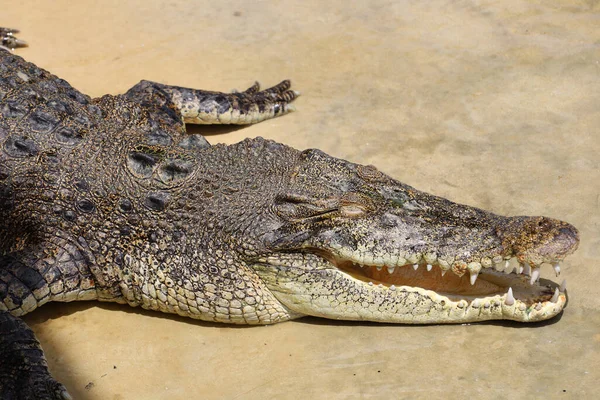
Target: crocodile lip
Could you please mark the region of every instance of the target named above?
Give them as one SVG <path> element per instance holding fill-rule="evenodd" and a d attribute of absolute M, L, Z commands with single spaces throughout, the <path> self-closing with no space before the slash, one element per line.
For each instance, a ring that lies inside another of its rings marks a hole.
<path fill-rule="evenodd" d="M 330 258 L 328 259 L 341 271 L 356 279 L 371 285 L 381 285 L 392 289 L 405 287 L 418 288 L 430 290 L 455 302 L 464 300 L 469 303 L 497 296 L 502 296 L 506 302 L 517 300 L 528 306 L 550 301 L 555 302 L 559 294 L 565 291 L 564 282 L 560 287 L 549 280 L 539 278 L 539 270 L 534 274 L 530 268 L 506 262 L 507 268 L 483 268 L 474 279 L 467 273 L 459 276 L 450 270 L 444 271 L 439 265 L 423 264 L 409 264 L 393 267 L 360 264 L 349 260 Z M 510 297 L 508 294 L 510 288 Z"/>

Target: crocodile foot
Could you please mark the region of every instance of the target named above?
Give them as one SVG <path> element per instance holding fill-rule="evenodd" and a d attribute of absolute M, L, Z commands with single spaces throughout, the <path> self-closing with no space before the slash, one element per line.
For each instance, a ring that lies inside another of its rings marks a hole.
<path fill-rule="evenodd" d="M 21 400 L 35 399 L 40 400 L 72 400 L 65 387 L 51 376 L 42 350 L 31 329 L 21 320 L 6 312 L 0 312 L 0 399 Z"/>
<path fill-rule="evenodd" d="M 0 48 L 3 48 L 7 50 L 11 50 L 15 48 L 21 47 L 25 47 L 29 44 L 23 40 L 17 38 L 13 35 L 20 32 L 16 29 L 6 28 L 0 27 Z"/>

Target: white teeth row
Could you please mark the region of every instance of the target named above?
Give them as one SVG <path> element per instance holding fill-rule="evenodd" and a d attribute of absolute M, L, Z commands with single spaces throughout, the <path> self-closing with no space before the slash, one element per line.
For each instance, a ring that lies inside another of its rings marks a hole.
<path fill-rule="evenodd" d="M 552 303 L 557 303 L 560 295 L 566 291 L 566 280 L 563 280 L 558 289 L 556 287 L 554 293 L 550 301 Z M 516 300 L 513 293 L 512 287 L 509 288 L 505 297 L 504 302 L 507 306 L 511 306 L 515 304 Z M 533 284 L 539 279 L 540 268 L 536 267 L 529 271 L 531 275 L 530 283 Z M 471 271 L 470 281 L 473 286 L 478 276 L 478 271 Z M 479 299 L 475 299 L 472 303 L 472 307 L 477 308 L 479 307 L 481 302 Z M 390 274 L 394 272 L 395 267 L 387 267 L 387 269 Z M 389 286 L 389 290 L 394 291 L 396 290 L 396 286 L 394 285 Z M 427 264 L 427 270 L 431 272 L 432 264 Z M 417 270 L 419 266 L 418 264 L 413 264 L 413 268 Z M 536 309 L 541 309 L 541 303 L 536 305 Z M 380 271 L 384 268 L 378 266 L 376 270 Z M 369 286 L 374 286 L 373 282 L 369 282 Z M 442 270 L 442 275 L 444 275 L 447 270 Z M 383 288 L 383 284 L 379 284 L 378 287 Z M 555 270 L 560 268 L 557 263 Z M 520 307 L 524 307 L 525 305 L 521 303 Z M 527 271 L 527 270 L 524 266 L 522 270 Z"/>
<path fill-rule="evenodd" d="M 405 257 L 363 257 L 355 262 L 361 265 L 375 265 L 378 271 L 382 271 L 385 266 L 390 274 L 394 273 L 395 268 L 408 264 L 412 266 L 414 270 L 417 270 L 421 264 L 425 264 L 428 272 L 432 271 L 434 265 L 439 267 L 443 277 L 448 270 L 453 270 L 453 272 L 464 270 L 465 263 L 454 258 L 440 257 L 433 253 L 416 253 Z M 467 268 L 470 274 L 470 282 L 474 285 L 481 270 L 493 267 L 496 271 L 508 274 L 514 273 L 519 274 L 523 274 L 531 277 L 530 284 L 532 285 L 538 281 L 540 276 L 540 265 L 532 266 L 528 263 L 521 263 L 514 267 L 510 264 L 510 259 L 507 259 L 502 256 L 496 256 L 492 257 L 484 257 L 479 261 L 471 262 L 467 264 Z M 553 268 L 557 276 L 561 273 L 560 264 L 554 263 Z"/>
<path fill-rule="evenodd" d="M 504 273 L 508 274 L 514 272 L 527 275 L 531 277 L 530 284 L 532 285 L 538 281 L 540 276 L 540 267 L 531 268 L 529 264 L 525 263 L 526 264 L 521 264 L 517 267 L 509 270 L 505 268 Z M 470 281 L 471 285 L 474 285 L 482 268 L 481 263 L 473 262 L 467 265 L 470 275 Z M 388 273 L 393 274 L 395 270 L 396 266 L 386 266 Z M 556 263 L 553 267 L 558 277 L 560 271 L 560 265 Z M 449 268 L 443 268 L 440 264 L 441 275 L 444 276 L 448 269 Z M 433 265 L 428 263 L 425 268 L 428 272 L 432 271 Z M 415 271 L 419 268 L 419 264 L 415 262 L 412 266 Z M 377 271 L 383 271 L 383 266 L 378 264 L 376 267 Z M 506 261 L 506 265 L 508 265 L 510 261 Z"/>
<path fill-rule="evenodd" d="M 561 292 L 564 293 L 566 287 L 566 283 L 564 280 L 560 287 L 561 288 L 556 288 L 552 297 L 549 301 L 552 303 L 557 303 Z M 516 300 L 514 296 L 513 291 L 511 287 L 509 287 L 506 296 L 504 300 L 504 305 L 511 306 L 515 304 Z M 477 299 L 473 301 L 472 306 L 477 308 L 480 302 Z M 541 303 L 536 305 L 536 309 L 539 309 Z"/>
<path fill-rule="evenodd" d="M 560 293 L 564 293 L 566 289 L 566 280 L 563 280 L 559 288 L 555 288 L 554 294 L 550 300 L 551 303 L 557 303 L 560 295 Z M 504 305 L 511 306 L 515 304 L 516 300 L 513 293 L 512 287 L 509 287 L 506 296 L 504 300 Z M 481 299 L 475 299 L 471 304 L 472 307 L 477 308 L 481 306 Z M 396 290 L 396 286 L 394 285 L 389 286 L 389 290 L 394 291 Z M 373 286 L 373 282 L 369 282 L 369 286 Z M 383 288 L 383 284 L 379 284 L 378 287 Z M 541 303 L 536 306 L 539 308 Z"/>

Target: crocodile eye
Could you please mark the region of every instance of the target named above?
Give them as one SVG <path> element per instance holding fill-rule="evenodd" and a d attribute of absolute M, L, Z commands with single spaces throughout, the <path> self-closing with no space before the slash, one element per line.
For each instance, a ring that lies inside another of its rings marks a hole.
<path fill-rule="evenodd" d="M 355 192 L 347 192 L 340 198 L 339 207 L 340 212 L 343 216 L 347 217 L 354 218 L 362 216 L 368 212 L 373 211 L 375 207 L 372 200 L 364 194 Z"/>
<path fill-rule="evenodd" d="M 340 213 L 344 216 L 350 218 L 354 218 L 362 216 L 366 214 L 366 210 L 362 207 L 358 205 L 345 205 L 340 207 Z"/>
<path fill-rule="evenodd" d="M 333 212 L 337 211 L 337 202 L 333 199 L 316 199 L 303 195 L 292 193 L 289 193 L 277 196 L 275 200 L 276 204 L 276 211 L 279 216 L 288 219 L 294 220 L 321 219 L 330 217 Z"/>

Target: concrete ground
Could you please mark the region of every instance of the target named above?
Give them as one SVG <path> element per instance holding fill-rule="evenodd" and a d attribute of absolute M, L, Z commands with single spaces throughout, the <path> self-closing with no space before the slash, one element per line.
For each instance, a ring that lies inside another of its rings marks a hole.
<path fill-rule="evenodd" d="M 600 254 L 600 6 L 597 1 L 315 1 L 203 1 L 173 0 L 161 3 L 142 0 L 45 2 L 22 0 L 1 8 L 0 26 L 18 27 L 31 46 L 18 53 L 70 82 L 75 87 L 92 96 L 121 93 L 141 79 L 214 90 L 242 89 L 257 80 L 268 86 L 288 77 L 303 95 L 297 102 L 298 113 L 235 131 L 208 129 L 210 142 L 234 143 L 248 136 L 263 136 L 300 148 L 317 147 L 335 156 L 376 167 L 419 189 L 502 214 L 545 215 L 569 221 L 580 229 L 582 241 L 578 252 L 564 263 L 562 278 L 567 278 L 570 300 L 563 315 L 547 324 L 523 325 L 506 323 L 447 326 L 401 326 L 335 322 L 310 318 L 267 327 L 242 328 L 203 323 L 122 306 L 93 303 L 51 304 L 26 317 L 46 349 L 51 369 L 77 399 L 383 399 L 446 398 L 511 399 L 596 398 L 600 383 L 600 300 L 598 264 Z M 550 266 L 541 275 L 552 276 Z"/>

